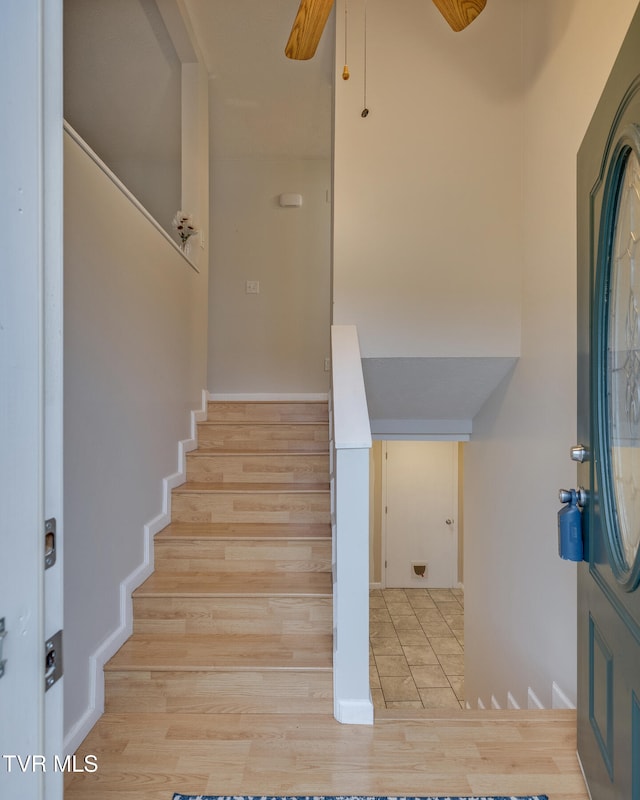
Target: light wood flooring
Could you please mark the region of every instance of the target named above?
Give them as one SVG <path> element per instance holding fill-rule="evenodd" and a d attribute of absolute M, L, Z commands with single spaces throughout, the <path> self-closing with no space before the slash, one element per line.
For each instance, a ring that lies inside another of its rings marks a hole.
<path fill-rule="evenodd" d="M 355 794 L 402 795 L 547 794 L 551 800 L 587 800 L 575 755 L 575 714 L 568 712 L 493 712 L 377 710 L 375 726 L 342 726 L 332 716 L 332 621 L 328 430 L 326 404 L 210 403 L 208 421 L 199 425 L 199 449 L 188 456 L 187 482 L 172 495 L 172 523 L 154 539 L 156 572 L 134 592 L 134 634 L 105 667 L 105 713 L 78 750 L 76 763 L 81 767 L 87 754 L 96 756 L 98 771 L 66 774 L 65 800 L 171 800 L 174 792 L 234 795 Z"/>
<path fill-rule="evenodd" d="M 343 726 L 329 715 L 114 713 L 105 714 L 78 751 L 79 765 L 86 754 L 96 754 L 99 768 L 94 774 L 68 774 L 64 800 L 171 800 L 173 792 L 236 795 L 243 794 L 272 795 L 317 794 L 420 795 L 548 794 L 549 800 L 588 800 L 575 754 L 575 713 L 570 711 L 502 712 L 459 711 L 455 712 L 427 712 L 377 711 L 375 726 Z"/>

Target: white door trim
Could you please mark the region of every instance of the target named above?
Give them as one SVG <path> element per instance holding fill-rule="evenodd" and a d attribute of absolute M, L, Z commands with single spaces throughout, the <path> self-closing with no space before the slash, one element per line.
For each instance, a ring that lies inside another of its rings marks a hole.
<path fill-rule="evenodd" d="M 0 583 L 0 617 L 5 617 L 7 633 L 1 658 L 6 659 L 6 673 L 0 680 L 0 703 L 4 723 L 0 727 L 0 794 L 8 799 L 57 800 L 62 797 L 62 773 L 53 769 L 53 755 L 62 753 L 62 681 L 44 693 L 44 639 L 62 627 L 62 556 L 59 548 L 57 565 L 44 573 L 44 520 L 51 515 L 58 519 L 58 549 L 61 543 L 62 503 L 62 76 L 62 0 L 9 0 L 4 6 L 0 34 L 0 67 L 5 78 L 0 87 L 3 124 L 0 128 L 0 211 L 3 221 L 3 264 L 0 274 L 0 366 L 3 391 L 0 406 L 0 440 L 3 446 L 0 467 L 0 535 L 4 561 Z M 22 771 L 12 756 L 20 755 L 28 767 Z"/>

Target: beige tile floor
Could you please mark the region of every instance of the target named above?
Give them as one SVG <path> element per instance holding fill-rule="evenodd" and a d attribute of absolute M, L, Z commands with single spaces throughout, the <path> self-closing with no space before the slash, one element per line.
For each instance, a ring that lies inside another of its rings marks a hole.
<path fill-rule="evenodd" d="M 370 657 L 371 691 L 375 708 L 464 708 L 464 591 L 457 589 L 378 589 L 370 591 Z"/>

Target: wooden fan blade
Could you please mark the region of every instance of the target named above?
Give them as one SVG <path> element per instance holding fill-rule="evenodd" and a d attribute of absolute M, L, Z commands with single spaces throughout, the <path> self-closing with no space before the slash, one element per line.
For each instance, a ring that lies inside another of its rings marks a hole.
<path fill-rule="evenodd" d="M 454 31 L 459 32 L 468 26 L 481 12 L 485 8 L 486 0 L 432 0 L 450 26 Z"/>
<path fill-rule="evenodd" d="M 301 0 L 300 5 L 285 50 L 286 57 L 297 60 L 307 60 L 313 57 L 315 53 L 327 20 L 332 8 L 334 0 Z"/>

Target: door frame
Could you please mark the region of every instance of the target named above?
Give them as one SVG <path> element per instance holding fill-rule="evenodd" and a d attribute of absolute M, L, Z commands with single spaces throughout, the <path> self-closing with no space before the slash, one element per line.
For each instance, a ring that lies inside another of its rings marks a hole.
<path fill-rule="evenodd" d="M 0 590 L 0 617 L 5 616 L 7 633 L 3 646 L 6 674 L 0 681 L 3 715 L 2 754 L 40 757 L 38 769 L 33 761 L 27 770 L 9 769 L 7 758 L 0 763 L 0 778 L 8 797 L 56 800 L 63 796 L 63 773 L 53 768 L 55 756 L 63 756 L 63 680 L 59 681 L 45 694 L 45 640 L 62 628 L 63 605 L 62 550 L 62 440 L 63 188 L 62 135 L 62 0 L 11 0 L 3 7 L 0 64 L 6 79 L 0 93 L 3 115 L 0 142 L 1 206 L 5 222 L 3 249 L 5 268 L 0 280 L 6 304 L 2 309 L 0 351 L 2 358 L 3 401 L 0 418 L 3 446 L 3 539 L 10 578 Z M 57 523 L 56 563 L 44 573 L 44 520 L 54 517 Z"/>

